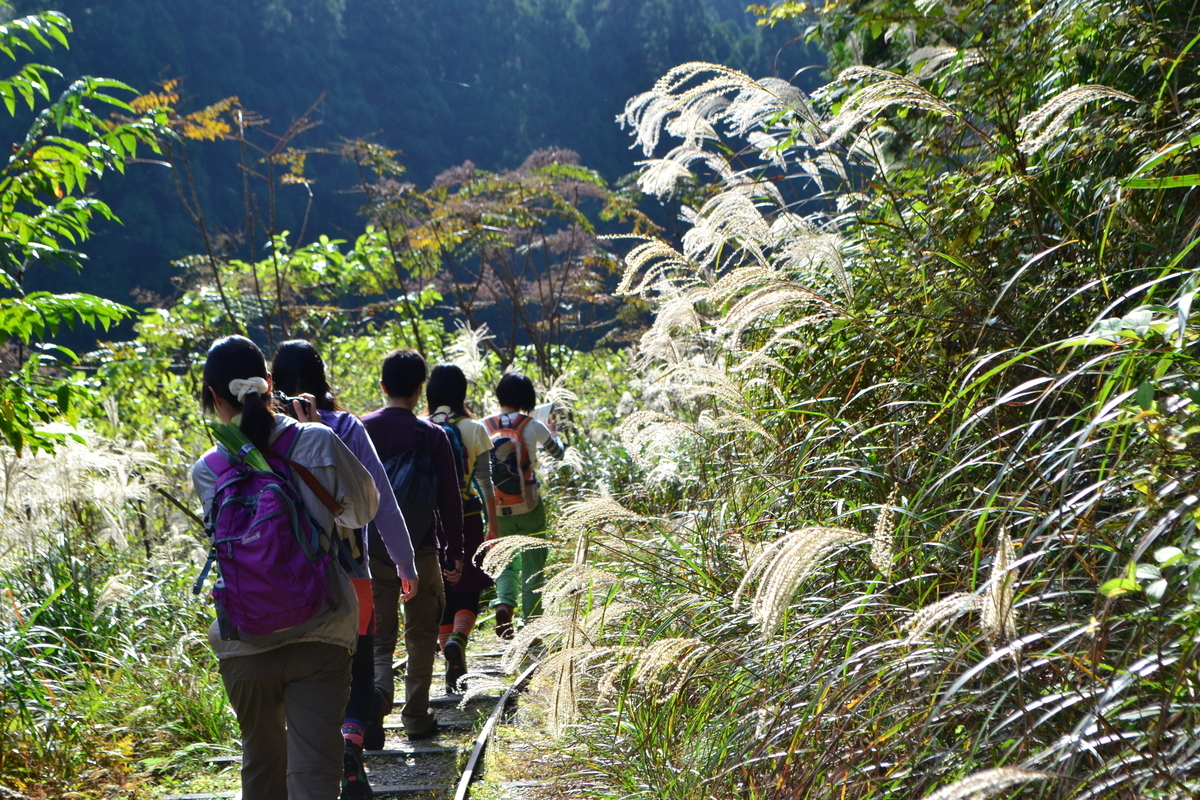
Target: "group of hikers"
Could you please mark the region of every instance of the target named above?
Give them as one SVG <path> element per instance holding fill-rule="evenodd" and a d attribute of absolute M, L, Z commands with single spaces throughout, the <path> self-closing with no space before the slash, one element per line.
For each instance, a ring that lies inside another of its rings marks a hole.
<path fill-rule="evenodd" d="M 481 593 L 494 584 L 475 562 L 488 541 L 515 534 L 540 535 L 547 527 L 535 471 L 539 448 L 556 459 L 564 454 L 552 420 L 535 419 L 536 395 L 532 380 L 517 371 L 504 375 L 494 390 L 500 413 L 479 421 L 467 408 L 468 381 L 460 368 L 446 363 L 429 370 L 423 356 L 412 350 L 394 350 L 383 359 L 380 373 L 383 407 L 360 418 L 341 408 L 327 380 L 323 359 L 310 341 L 294 340 L 279 345 L 269 369 L 261 349 L 247 337 L 231 336 L 216 341 L 207 352 L 202 381 L 202 407 L 221 421 L 212 425 L 219 444 L 195 463 L 192 475 L 213 549 L 196 586 L 198 592 L 214 564 L 219 574 L 211 592 L 217 613 L 208 635 L 243 736 L 242 796 L 250 800 L 327 800 L 372 797 L 362 753 L 384 747 L 384 718 L 394 709 L 394 654 L 403 624 L 405 692 L 400 718 L 409 741 L 435 737 L 439 725 L 429 703 L 437 653 L 444 655 L 446 693 L 460 692 L 466 671 L 466 649 L 479 614 Z M 523 623 L 538 615 L 547 549 L 534 549 L 515 558 L 495 580 L 495 632 L 505 640 L 513 637 L 518 607 Z"/>

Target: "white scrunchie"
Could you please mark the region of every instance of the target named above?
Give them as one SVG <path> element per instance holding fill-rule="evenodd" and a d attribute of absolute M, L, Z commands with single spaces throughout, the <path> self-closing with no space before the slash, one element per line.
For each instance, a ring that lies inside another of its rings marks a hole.
<path fill-rule="evenodd" d="M 246 397 L 251 394 L 258 394 L 262 395 L 268 392 L 268 383 L 264 378 L 258 377 L 254 377 L 247 379 L 235 379 L 230 382 L 229 387 L 231 393 L 237 400 L 239 404 L 244 403 Z"/>

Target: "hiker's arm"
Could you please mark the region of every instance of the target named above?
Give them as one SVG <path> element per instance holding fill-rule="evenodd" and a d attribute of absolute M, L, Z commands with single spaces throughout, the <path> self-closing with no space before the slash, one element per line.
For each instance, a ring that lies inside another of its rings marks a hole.
<path fill-rule="evenodd" d="M 473 475 L 487 514 L 487 530 L 484 541 L 489 541 L 499 537 L 498 519 L 491 476 L 491 467 L 490 450 L 485 450 L 477 456 L 473 471 Z"/>
<path fill-rule="evenodd" d="M 192 472 L 193 487 L 200 500 L 203 511 L 204 520 L 206 525 L 210 524 L 209 515 L 213 497 L 215 493 L 216 476 L 201 458 L 194 466 Z"/>
<path fill-rule="evenodd" d="M 330 449 L 333 465 L 334 498 L 343 506 L 343 512 L 335 518 L 337 523 L 348 528 L 364 527 L 374 518 L 378 509 L 380 496 L 371 475 L 359 460 L 330 428 L 311 426 L 310 432 L 325 431 L 328 437 L 327 445 Z"/>
<path fill-rule="evenodd" d="M 539 439 L 543 450 L 549 455 L 557 460 L 561 460 L 565 453 L 565 448 L 558 438 L 554 420 L 549 420 L 546 424 L 536 423 L 542 427 L 535 432 Z"/>
<path fill-rule="evenodd" d="M 410 536 L 407 527 L 382 463 L 364 427 L 360 422 L 353 426 L 345 441 L 346 445 L 368 471 L 379 494 L 379 506 L 374 520 L 375 525 L 392 561 L 396 564 L 398 576 L 410 581 L 417 577 Z"/>
<path fill-rule="evenodd" d="M 462 467 L 456 467 L 453 452 L 445 433 L 439 429 L 434 450 L 435 462 L 438 472 L 438 507 L 443 530 L 446 536 L 445 549 L 446 557 L 452 562 L 461 564 L 465 557 L 465 549 L 463 533 L 463 514 L 459 472 Z"/>

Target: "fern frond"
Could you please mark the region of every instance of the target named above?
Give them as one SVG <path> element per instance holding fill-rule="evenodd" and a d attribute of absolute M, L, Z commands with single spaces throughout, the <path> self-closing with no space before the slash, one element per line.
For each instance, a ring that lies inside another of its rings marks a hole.
<path fill-rule="evenodd" d="M 1074 113 L 1087 103 L 1099 100 L 1120 99 L 1137 103 L 1137 98 L 1123 92 L 1102 85 L 1090 84 L 1073 86 L 1052 98 L 1035 111 L 1022 118 L 1017 128 L 1020 149 L 1027 154 L 1034 154 L 1067 128 Z"/>

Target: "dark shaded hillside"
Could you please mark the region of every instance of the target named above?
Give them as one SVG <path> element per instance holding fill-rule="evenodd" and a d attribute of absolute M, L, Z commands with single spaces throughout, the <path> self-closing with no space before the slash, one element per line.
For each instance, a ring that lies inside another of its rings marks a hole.
<path fill-rule="evenodd" d="M 584 162 L 612 179 L 632 170 L 636 157 L 613 120 L 629 96 L 645 89 L 671 65 L 690 60 L 713 60 L 767 75 L 778 51 L 796 32 L 761 29 L 729 17 L 728 2 L 717 8 L 704 0 L 539 0 L 107 0 L 17 3 L 19 13 L 50 6 L 66 12 L 75 24 L 71 51 L 48 58 L 69 77 L 87 73 L 118 78 L 145 92 L 165 77 L 182 77 L 186 111 L 232 95 L 282 128 L 325 94 L 316 114 L 323 124 L 297 141 L 302 148 L 328 147 L 345 137 L 369 136 L 401 151 L 414 181 L 425 186 L 440 171 L 468 159 L 491 170 L 515 166 L 533 149 L 557 145 L 579 151 Z M 164 296 L 172 292 L 170 260 L 199 249 L 199 239 L 178 206 L 170 174 L 161 166 L 141 166 L 100 189 L 126 224 L 103 226 L 87 247 L 93 263 L 80 277 L 44 272 L 31 276 L 33 286 L 87 290 L 129 303 L 136 287 Z M 334 156 L 313 156 L 307 173 L 316 178 L 316 199 L 307 231 L 352 237 L 361 227 L 352 173 Z M 242 219 L 235 148 L 220 142 L 195 146 L 202 198 L 223 231 L 236 232 Z M 283 227 L 298 231 L 308 195 L 302 187 L 286 187 L 281 194 Z M 786 48 L 779 72 L 788 76 L 808 58 L 801 45 Z"/>

